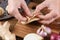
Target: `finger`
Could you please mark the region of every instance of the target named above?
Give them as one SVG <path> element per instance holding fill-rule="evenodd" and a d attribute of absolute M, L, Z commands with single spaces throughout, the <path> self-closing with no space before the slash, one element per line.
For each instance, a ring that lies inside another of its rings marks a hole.
<path fill-rule="evenodd" d="M 46 21 L 44 20 L 39 22 L 45 24 L 49 24 L 54 21 Z"/>
<path fill-rule="evenodd" d="M 34 13 L 36 13 L 40 12 L 40 10 L 49 5 L 48 4 L 45 0 L 43 3 L 39 4 L 36 8 L 36 9 Z"/>
<path fill-rule="evenodd" d="M 44 21 L 46 20 L 41 21 L 39 22 L 45 24 L 49 24 L 53 22 L 55 20 L 53 19 L 51 20 Z"/>
<path fill-rule="evenodd" d="M 57 16 L 54 11 L 51 11 L 51 12 L 45 15 L 38 15 L 39 18 L 44 19 L 50 19 L 56 16 Z"/>
<path fill-rule="evenodd" d="M 49 24 L 56 20 L 56 19 L 60 17 L 56 17 L 48 20 L 44 20 L 40 21 L 40 23 L 47 24 Z"/>
<path fill-rule="evenodd" d="M 15 7 L 9 5 L 6 7 L 6 11 L 7 10 L 9 14 L 13 13 L 13 12 L 15 9 Z"/>
<path fill-rule="evenodd" d="M 21 15 L 18 10 L 17 8 L 14 12 L 14 14 L 15 18 L 19 20 L 20 21 L 26 21 L 26 18 Z"/>
<path fill-rule="evenodd" d="M 23 4 L 22 2 L 22 7 L 26 13 L 29 17 L 33 16 L 30 12 L 30 11 L 25 1 L 24 2 Z"/>

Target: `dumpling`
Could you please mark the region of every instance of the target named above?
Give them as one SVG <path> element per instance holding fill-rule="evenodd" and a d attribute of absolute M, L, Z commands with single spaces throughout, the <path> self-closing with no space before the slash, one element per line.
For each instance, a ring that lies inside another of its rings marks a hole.
<path fill-rule="evenodd" d="M 1 6 L 0 8 L 0 14 L 1 16 L 4 12 L 4 10 Z"/>
<path fill-rule="evenodd" d="M 21 21 L 22 24 L 28 24 L 34 21 L 36 21 L 40 19 L 36 17 L 29 18 L 29 16 L 28 18 L 27 16 L 27 21 Z"/>

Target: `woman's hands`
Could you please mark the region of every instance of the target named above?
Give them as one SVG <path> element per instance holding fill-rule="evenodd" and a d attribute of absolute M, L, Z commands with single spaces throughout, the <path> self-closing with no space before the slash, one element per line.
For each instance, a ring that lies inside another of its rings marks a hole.
<path fill-rule="evenodd" d="M 35 12 L 34 11 L 35 15 L 37 15 L 40 19 L 44 19 L 43 20 L 38 22 L 45 24 L 49 24 L 53 22 L 55 20 L 60 17 L 60 0 L 45 0 L 45 1 L 37 6 Z M 41 15 L 40 12 L 40 10 L 44 8 L 44 7 L 48 7 L 51 11 L 51 12 L 45 15 Z"/>
<path fill-rule="evenodd" d="M 59 3 L 60 5 L 60 0 L 45 0 L 45 1 L 37 6 L 35 12 L 34 10 L 35 15 L 37 15 L 40 19 L 44 19 L 43 20 L 38 22 L 45 24 L 49 24 L 53 22 L 55 20 L 60 17 L 60 7 Z M 22 9 L 20 8 L 22 7 L 24 9 L 25 13 L 23 14 L 27 14 L 25 15 L 31 17 L 32 15 L 29 10 L 25 1 L 26 0 L 8 0 L 8 10 L 7 8 L 8 13 L 15 17 L 17 19 L 19 20 L 17 21 L 26 21 L 27 19 L 27 18 L 22 16 L 20 12 L 19 13 L 18 8 Z M 44 7 L 48 7 L 51 11 L 51 12 L 45 15 L 40 14 L 40 10 L 44 8 Z"/>
<path fill-rule="evenodd" d="M 31 17 L 32 15 L 29 10 L 25 1 L 26 0 L 8 0 L 8 9 L 7 10 L 9 14 L 13 16 L 17 19 L 19 20 L 17 21 L 26 21 L 27 19 L 27 18 L 22 16 L 20 12 L 18 10 L 19 7 L 21 10 L 21 6 L 23 8 L 27 16 Z"/>

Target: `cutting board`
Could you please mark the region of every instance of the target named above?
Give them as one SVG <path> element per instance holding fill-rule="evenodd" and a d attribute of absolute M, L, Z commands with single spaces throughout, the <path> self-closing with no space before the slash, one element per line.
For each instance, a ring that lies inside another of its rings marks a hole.
<path fill-rule="evenodd" d="M 15 27 L 14 26 L 14 31 L 13 32 L 18 36 L 23 38 L 24 36 L 30 33 L 36 33 L 37 29 L 40 28 L 41 24 L 40 24 L 36 22 L 30 24 L 24 25 L 19 22 L 18 21 Z M 60 26 L 58 29 L 57 25 L 49 25 L 49 27 L 51 27 L 53 32 L 58 33 L 60 32 Z M 56 28 L 55 29 L 55 27 L 56 27 Z"/>
<path fill-rule="evenodd" d="M 18 36 L 23 38 L 24 36 L 30 33 L 36 33 L 36 31 L 40 26 L 42 24 L 37 25 L 39 24 L 36 24 L 36 21 L 34 24 L 30 24 L 24 25 L 19 22 L 18 22 L 14 28 L 14 31 L 13 32 Z"/>

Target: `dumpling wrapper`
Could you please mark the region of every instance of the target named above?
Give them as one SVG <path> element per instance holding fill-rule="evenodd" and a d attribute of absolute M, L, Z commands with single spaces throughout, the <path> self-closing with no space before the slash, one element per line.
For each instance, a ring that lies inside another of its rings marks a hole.
<path fill-rule="evenodd" d="M 21 21 L 22 24 L 28 24 L 35 21 L 39 20 L 39 18 L 35 17 L 30 18 L 28 17 L 26 18 L 29 20 L 25 21 Z"/>
<path fill-rule="evenodd" d="M 27 16 L 26 19 L 27 17 L 27 21 L 21 21 L 22 24 L 28 24 L 35 21 L 39 20 L 39 18 L 35 17 L 37 16 L 33 14 L 34 16 L 30 18 L 30 17 Z M 31 13 L 35 11 L 31 9 L 30 9 Z"/>
<path fill-rule="evenodd" d="M 1 15 L 5 12 L 3 8 L 1 6 L 0 8 L 0 15 Z"/>

